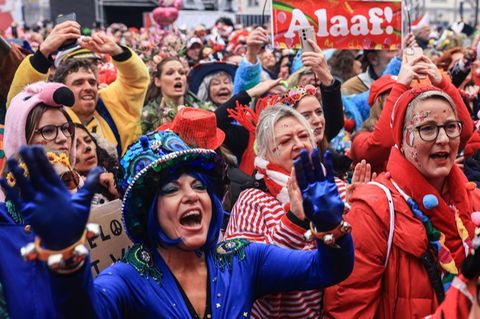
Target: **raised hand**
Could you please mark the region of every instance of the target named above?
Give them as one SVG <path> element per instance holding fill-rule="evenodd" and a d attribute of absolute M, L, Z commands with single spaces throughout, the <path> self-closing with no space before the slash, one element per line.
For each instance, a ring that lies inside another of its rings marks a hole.
<path fill-rule="evenodd" d="M 90 203 L 95 192 L 98 187 L 98 177 L 101 172 L 100 168 L 94 169 L 88 176 L 84 186 L 75 194 L 71 194 L 57 175 L 41 147 L 23 147 L 19 152 L 28 169 L 28 178 L 23 175 L 23 171 L 19 166 L 17 160 L 11 158 L 6 162 L 16 181 L 16 188 L 12 188 L 7 184 L 5 179 L 1 179 L 0 183 L 5 190 L 7 195 L 13 202 L 27 224 L 30 224 L 36 235 L 40 237 L 43 247 L 53 250 L 58 250 L 68 247 L 80 239 L 84 231 L 88 219 L 90 208 Z"/>
<path fill-rule="evenodd" d="M 433 85 L 439 85 L 442 80 L 442 76 L 441 72 L 437 66 L 431 60 L 431 59 L 426 56 L 422 56 L 422 64 L 424 67 L 422 71 L 420 71 L 427 75 Z"/>
<path fill-rule="evenodd" d="M 415 39 L 415 36 L 410 32 L 402 39 L 402 43 L 401 48 L 398 53 L 400 57 L 403 57 L 403 53 L 406 48 L 409 48 L 418 47 L 418 44 Z"/>
<path fill-rule="evenodd" d="M 266 30 L 260 27 L 258 27 L 250 33 L 247 39 L 247 52 L 246 56 L 248 61 L 254 65 L 257 61 L 257 56 L 259 53 L 263 45 L 268 42 L 268 34 Z"/>
<path fill-rule="evenodd" d="M 351 184 L 358 184 L 367 183 L 375 179 L 376 175 L 375 171 L 372 175 L 371 169 L 371 165 L 364 160 L 362 160 L 362 161 L 356 164 L 354 170 L 352 177 L 352 181 Z"/>
<path fill-rule="evenodd" d="M 54 52 L 60 48 L 67 40 L 76 39 L 80 38 L 81 34 L 80 29 L 80 25 L 75 21 L 66 21 L 55 26 L 52 31 L 47 37 L 40 45 L 39 51 L 47 58 Z"/>
<path fill-rule="evenodd" d="M 376 178 L 377 174 L 371 171 L 371 165 L 364 160 L 356 164 L 354 170 L 352 177 L 351 184 L 347 186 L 346 195 L 347 203 L 355 188 L 358 186 L 365 183 L 368 183 Z"/>
<path fill-rule="evenodd" d="M 261 97 L 270 90 L 276 86 L 280 83 L 282 79 L 280 77 L 279 79 L 273 80 L 269 80 L 261 81 L 261 82 L 250 89 L 246 91 L 249 96 L 258 98 Z"/>
<path fill-rule="evenodd" d="M 315 42 L 310 39 L 308 39 L 309 44 L 314 48 L 315 52 L 302 52 L 302 62 L 305 67 L 310 67 L 322 84 L 329 87 L 332 83 L 333 77 L 331 73 L 328 65 L 327 60 L 323 52 L 320 48 Z"/>
<path fill-rule="evenodd" d="M 122 53 L 123 49 L 116 43 L 114 38 L 108 35 L 103 32 L 98 32 L 89 37 L 82 37 L 80 44 L 82 47 L 98 53 L 104 54 L 108 54 L 114 56 Z"/>
<path fill-rule="evenodd" d="M 294 163 L 297 182 L 302 193 L 303 201 L 303 205 L 305 216 L 313 222 L 317 230 L 322 232 L 331 230 L 338 226 L 341 222 L 344 208 L 344 204 L 340 198 L 334 179 L 333 172 L 333 166 L 331 158 L 331 154 L 328 150 L 324 157 L 326 169 L 326 177 L 320 160 L 319 150 L 316 147 L 310 154 L 305 150 L 301 152 L 300 157 Z"/>

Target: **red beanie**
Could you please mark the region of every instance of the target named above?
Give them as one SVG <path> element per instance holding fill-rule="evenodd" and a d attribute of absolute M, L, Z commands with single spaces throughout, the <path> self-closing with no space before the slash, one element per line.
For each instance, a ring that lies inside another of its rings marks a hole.
<path fill-rule="evenodd" d="M 391 126 L 393 139 L 396 145 L 399 147 L 401 146 L 403 135 L 403 130 L 405 117 L 408 106 L 414 99 L 420 96 L 429 97 L 438 97 L 446 99 L 452 107 L 456 110 L 456 107 L 451 97 L 447 93 L 440 89 L 432 86 L 423 86 L 419 87 L 413 88 L 405 92 L 400 96 L 396 102 L 392 111 Z"/>
<path fill-rule="evenodd" d="M 397 78 L 397 76 L 388 75 L 384 75 L 372 83 L 370 87 L 370 92 L 368 98 L 368 104 L 372 107 L 375 101 L 378 97 L 378 96 L 387 91 L 392 89 L 392 88 L 396 82 Z"/>

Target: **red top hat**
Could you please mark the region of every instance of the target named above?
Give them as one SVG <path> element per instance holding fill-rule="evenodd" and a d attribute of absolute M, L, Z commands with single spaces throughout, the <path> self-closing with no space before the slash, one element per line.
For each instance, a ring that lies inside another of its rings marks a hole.
<path fill-rule="evenodd" d="M 205 110 L 188 107 L 182 107 L 177 113 L 173 121 L 172 122 L 163 124 L 157 128 L 157 131 L 161 131 L 169 129 L 177 134 L 190 146 L 215 150 L 222 144 L 225 138 L 225 133 L 216 126 L 216 118 L 215 113 Z"/>

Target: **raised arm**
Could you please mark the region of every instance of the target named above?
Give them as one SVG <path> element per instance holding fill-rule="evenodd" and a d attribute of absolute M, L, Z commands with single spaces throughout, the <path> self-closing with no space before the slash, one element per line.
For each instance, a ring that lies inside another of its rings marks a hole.
<path fill-rule="evenodd" d="M 84 47 L 96 52 L 111 55 L 113 63 L 118 70 L 117 79 L 106 88 L 99 91 L 99 96 L 103 100 L 103 104 L 115 123 L 121 140 L 123 153 L 130 144 L 141 134 L 140 119 L 144 101 L 149 82 L 149 76 L 148 69 L 138 55 L 128 48 L 122 47 L 115 43 L 115 39 L 101 32 L 94 34 L 92 37 L 84 38 L 81 44 Z"/>
<path fill-rule="evenodd" d="M 317 148 L 310 155 L 304 149 L 295 163 L 295 173 L 298 186 L 303 198 L 303 212 L 310 222 L 312 235 L 316 240 L 317 251 L 306 252 L 273 250 L 268 251 L 264 257 L 259 259 L 259 270 L 257 291 L 259 295 L 280 291 L 316 289 L 332 285 L 345 279 L 352 272 L 354 255 L 352 238 L 349 234 L 350 228 L 342 219 L 344 205 L 339 196 L 332 172 L 331 154 L 327 152 L 324 160 L 326 167 L 326 174 L 325 176 Z M 289 267 L 283 267 L 284 263 Z"/>
<path fill-rule="evenodd" d="M 353 243 L 350 235 L 347 235 L 337 241 L 338 247 L 331 247 L 327 246 L 322 243 L 318 243 L 317 249 L 312 251 L 306 251 L 294 250 L 277 247 L 271 245 L 251 244 L 251 249 L 256 249 L 255 258 L 256 280 L 254 285 L 257 298 L 268 294 L 282 292 L 318 289 L 334 285 L 346 279 L 352 271 L 353 267 Z"/>
<path fill-rule="evenodd" d="M 245 57 L 241 61 L 238 69 L 235 75 L 233 93 L 236 94 L 242 91 L 250 89 L 261 82 L 261 73 L 262 69 L 258 58 L 258 54 L 265 43 L 268 42 L 267 31 L 260 27 L 258 27 L 250 33 L 247 39 L 247 51 Z"/>
<path fill-rule="evenodd" d="M 410 89 L 411 82 L 420 77 L 420 73 L 424 68 L 425 64 L 418 64 L 423 58 L 419 57 L 416 59 L 408 61 L 404 60 L 397 79 L 397 83 L 395 83 L 387 98 L 379 119 L 375 126 L 373 132 L 361 132 L 354 137 L 352 149 L 352 158 L 355 163 L 359 162 L 364 159 L 375 167 L 378 174 L 382 170 L 389 156 L 391 147 L 394 145 L 393 137 L 391 133 L 390 123 L 393 110 L 396 102 L 402 93 Z"/>
<path fill-rule="evenodd" d="M 10 187 L 4 178 L 0 182 L 2 186 L 26 222 L 31 225 L 36 237 L 36 243 L 35 248 L 24 248 L 22 254 L 30 262 L 46 262 L 52 272 L 51 277 L 53 293 L 60 311 L 64 313 L 64 318 L 93 318 L 98 317 L 93 313 L 97 312 L 104 318 L 121 318 L 120 311 L 128 298 L 125 293 L 121 294 L 124 284 L 120 277 L 110 280 L 108 288 L 102 287 L 94 287 L 89 261 L 85 261 L 88 251 L 85 246 L 85 238 L 88 234 L 85 229 L 89 214 L 91 200 L 98 187 L 98 179 L 101 169 L 97 168 L 88 176 L 84 186 L 76 193 L 72 195 L 60 180 L 45 154 L 43 149 L 39 147 L 25 148 L 20 149 L 20 154 L 28 169 L 28 178 L 15 159 L 10 159 L 7 163 L 15 179 L 17 188 Z"/>
<path fill-rule="evenodd" d="M 248 146 L 249 138 L 248 130 L 230 117 L 228 111 L 230 109 L 234 109 L 239 105 L 248 106 L 252 99 L 261 97 L 272 88 L 279 84 L 280 79 L 276 80 L 269 80 L 263 81 L 251 88 L 245 91 L 242 91 L 236 94 L 226 102 L 218 107 L 215 111 L 215 113 L 217 120 L 217 126 L 225 132 L 226 136 L 224 143 L 232 153 L 236 156 L 238 163 L 241 163 L 242 156 Z"/>
<path fill-rule="evenodd" d="M 8 93 L 7 106 L 8 107 L 12 98 L 18 94 L 23 88 L 29 84 L 41 81 L 46 81 L 47 79 L 49 68 L 53 65 L 52 53 L 59 49 L 64 42 L 70 39 L 78 39 L 80 36 L 80 25 L 74 21 L 66 21 L 55 26 L 52 31 L 41 45 L 35 54 L 27 56 L 21 63 L 16 72 Z"/>
<path fill-rule="evenodd" d="M 311 68 L 319 82 L 322 96 L 322 104 L 326 121 L 325 134 L 328 140 L 329 141 L 336 136 L 344 125 L 344 119 L 343 106 L 340 88 L 340 82 L 334 79 L 330 71 L 325 55 L 318 45 L 313 41 L 309 39 L 308 41 L 315 51 L 311 52 L 302 52 L 302 61 L 304 66 Z"/>

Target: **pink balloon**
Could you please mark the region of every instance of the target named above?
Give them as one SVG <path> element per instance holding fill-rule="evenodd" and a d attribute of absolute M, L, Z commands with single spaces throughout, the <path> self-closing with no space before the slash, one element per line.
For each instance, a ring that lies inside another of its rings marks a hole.
<path fill-rule="evenodd" d="M 160 25 L 161 26 L 166 26 L 170 25 L 174 23 L 178 17 L 179 12 L 177 8 L 173 7 L 158 7 L 153 10 L 153 17 L 156 23 Z"/>

